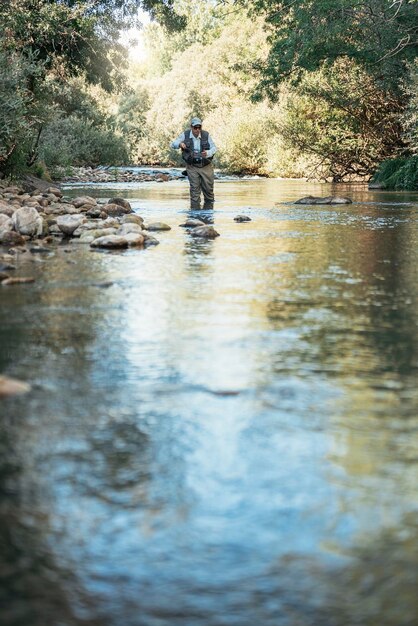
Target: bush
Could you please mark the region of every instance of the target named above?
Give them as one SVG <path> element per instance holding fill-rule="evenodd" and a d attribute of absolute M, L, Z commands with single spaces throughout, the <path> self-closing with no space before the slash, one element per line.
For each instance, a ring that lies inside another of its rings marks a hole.
<path fill-rule="evenodd" d="M 388 160 L 383 162 L 373 177 L 373 182 L 378 182 L 383 184 L 385 188 L 396 190 L 409 190 L 413 191 L 418 190 L 418 154 L 409 158 L 400 158 Z"/>
<path fill-rule="evenodd" d="M 89 165 L 93 166 L 102 165 L 122 165 L 129 162 L 129 154 L 124 139 L 111 129 L 96 127 L 92 121 L 79 118 L 75 116 L 68 117 L 58 117 L 49 124 L 43 133 L 39 147 L 39 157 L 50 168 Z"/>
<path fill-rule="evenodd" d="M 15 170 L 24 169 L 32 137 L 32 129 L 37 120 L 33 107 L 33 96 L 27 89 L 28 77 L 36 71 L 30 61 L 24 59 L 15 53 L 5 52 L 2 48 L 2 42 L 0 38 L 0 171 L 7 174 Z"/>

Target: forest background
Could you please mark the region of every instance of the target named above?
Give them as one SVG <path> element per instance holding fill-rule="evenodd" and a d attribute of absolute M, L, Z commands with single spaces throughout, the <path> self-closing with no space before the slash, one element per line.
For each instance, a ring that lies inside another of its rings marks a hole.
<path fill-rule="evenodd" d="M 25 170 L 44 176 L 60 177 L 76 165 L 180 165 L 180 156 L 168 147 L 195 114 L 203 118 L 218 147 L 216 165 L 231 173 L 286 177 L 304 177 L 336 181 L 374 179 L 393 189 L 418 189 L 418 0 L 284 0 L 15 0 L 2 0 L 0 7 L 0 176 L 21 175 Z M 142 62 L 129 62 L 128 51 L 120 42 L 121 33 L 139 24 L 138 9 L 146 10 L 152 21 L 142 28 L 147 55 Z"/>

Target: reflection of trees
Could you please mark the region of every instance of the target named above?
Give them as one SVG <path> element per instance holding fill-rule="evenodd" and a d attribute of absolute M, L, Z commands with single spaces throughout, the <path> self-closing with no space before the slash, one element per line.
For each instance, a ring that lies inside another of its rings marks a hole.
<path fill-rule="evenodd" d="M 267 315 L 274 329 L 293 328 L 300 329 L 307 344 L 303 358 L 313 360 L 324 368 L 334 367 L 336 371 L 380 375 L 388 371 L 399 376 L 408 376 L 415 366 L 418 342 L 415 307 L 417 286 L 414 275 L 416 264 L 411 258 L 414 249 L 410 223 L 398 223 L 390 227 L 390 215 L 381 217 L 378 212 L 363 218 L 369 223 L 363 226 L 361 220 L 353 226 L 338 222 L 328 224 L 320 220 L 320 228 L 315 238 L 305 239 L 305 246 L 298 252 L 285 280 L 281 276 L 281 289 L 276 291 L 267 308 Z"/>
<path fill-rule="evenodd" d="M 367 542 L 345 552 L 342 560 L 329 558 L 311 557 L 290 554 L 283 558 L 265 573 L 265 580 L 269 581 L 271 595 L 265 594 L 264 598 L 266 603 L 274 596 L 280 623 L 284 626 L 351 626 L 355 624 L 363 626 L 415 626 L 418 616 L 418 598 L 416 592 L 418 581 L 418 529 L 415 519 L 404 519 L 405 527 L 409 528 L 408 539 L 399 539 L 399 528 L 391 527 L 377 534 Z M 259 611 L 263 611 L 263 595 L 260 594 Z M 272 623 L 266 619 L 257 623 Z"/>
<path fill-rule="evenodd" d="M 80 542 L 95 542 L 95 537 L 90 528 L 87 533 L 83 524 L 100 526 L 104 520 L 111 520 L 129 510 L 145 508 L 146 490 L 150 475 L 150 458 L 148 437 L 142 432 L 133 419 L 116 422 L 114 418 L 101 416 L 101 426 L 97 428 L 98 416 L 92 413 L 82 432 L 76 419 L 65 437 L 65 424 L 44 423 L 38 426 L 36 439 L 26 424 L 12 425 L 0 422 L 0 484 L 2 512 L 0 519 L 0 604 L 2 608 L 0 622 L 6 626 L 55 626 L 59 623 L 98 626 L 108 623 L 107 619 L 89 618 L 90 614 L 98 617 L 97 605 L 98 599 L 90 597 L 79 579 L 92 564 L 87 561 L 89 553 L 87 546 L 80 550 Z"/>

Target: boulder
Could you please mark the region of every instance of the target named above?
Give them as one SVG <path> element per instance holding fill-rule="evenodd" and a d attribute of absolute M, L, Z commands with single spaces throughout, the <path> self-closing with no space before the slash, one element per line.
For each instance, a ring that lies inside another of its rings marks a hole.
<path fill-rule="evenodd" d="M 14 227 L 16 231 L 22 235 L 27 235 L 31 237 L 42 235 L 43 222 L 41 217 L 36 209 L 32 207 L 23 207 L 16 210 L 12 217 Z"/>
<path fill-rule="evenodd" d="M 132 209 L 128 209 L 124 207 L 119 204 L 114 203 L 110 203 L 102 206 L 102 211 L 108 215 L 109 216 L 121 216 L 132 212 Z"/>
<path fill-rule="evenodd" d="M 206 223 L 198 219 L 188 218 L 185 222 L 179 225 L 180 227 L 193 228 L 206 225 L 204 224 Z"/>
<path fill-rule="evenodd" d="M 0 214 L 0 232 L 13 230 L 13 223 L 11 218 L 5 214 Z"/>
<path fill-rule="evenodd" d="M 141 226 L 144 222 L 143 218 L 138 215 L 134 214 L 128 214 L 130 215 L 125 215 L 121 218 L 121 222 L 122 224 L 129 223 L 135 223 Z"/>
<path fill-rule="evenodd" d="M 215 227 L 208 225 L 204 225 L 206 226 L 200 226 L 191 230 L 191 235 L 195 237 L 199 237 L 209 239 L 213 239 L 219 236 L 219 233 L 213 228 Z"/>
<path fill-rule="evenodd" d="M 100 237 L 91 242 L 90 246 L 94 248 L 119 249 L 128 247 L 128 242 L 126 238 L 121 236 L 115 235 L 106 236 Z"/>
<path fill-rule="evenodd" d="M 54 196 L 61 198 L 63 195 L 63 194 L 59 188 L 54 186 L 52 186 L 47 188 L 45 193 L 50 194 L 51 194 Z"/>
<path fill-rule="evenodd" d="M 153 223 L 148 224 L 145 226 L 144 224 L 144 228 L 149 231 L 167 231 L 172 230 L 170 226 L 164 223 L 160 222 L 155 222 Z"/>
<path fill-rule="evenodd" d="M 96 199 L 95 199 L 91 197 L 85 196 L 83 197 L 78 197 L 72 200 L 71 204 L 72 203 L 74 207 L 79 208 L 86 206 L 91 207 L 96 205 L 97 204 Z"/>
<path fill-rule="evenodd" d="M 10 217 L 11 217 L 16 209 L 16 207 L 9 204 L 4 201 L 0 200 L 0 214 L 4 214 Z"/>
<path fill-rule="evenodd" d="M 73 215 L 67 214 L 58 216 L 57 220 L 57 224 L 59 228 L 64 234 L 68 236 L 72 236 L 75 230 L 82 225 L 85 220 L 84 216 L 79 214 Z"/>
<path fill-rule="evenodd" d="M 144 241 L 144 247 L 146 248 L 159 245 L 160 242 L 154 237 L 145 233 L 143 233 Z"/>
<path fill-rule="evenodd" d="M 23 182 L 23 187 L 24 191 L 30 193 L 34 191 L 40 192 L 46 192 L 51 186 L 51 182 L 36 177 L 31 175 L 26 175 Z"/>
<path fill-rule="evenodd" d="M 127 210 L 124 212 L 128 212 L 131 213 L 132 209 L 130 203 L 126 200 L 122 198 L 118 197 L 117 197 L 110 199 L 107 204 L 116 204 L 122 207 Z"/>
<path fill-rule="evenodd" d="M 138 233 L 130 232 L 132 233 L 127 233 L 124 237 L 128 242 L 128 247 L 143 246 L 144 244 L 145 239 L 142 234 Z"/>
<path fill-rule="evenodd" d="M 138 234 L 142 234 L 142 229 L 140 225 L 133 223 L 125 223 L 120 226 L 119 230 L 119 234 L 124 235 L 126 235 L 132 233 Z"/>
<path fill-rule="evenodd" d="M 251 221 L 251 218 L 245 215 L 241 215 L 241 214 L 234 217 L 234 221 L 240 223 L 248 222 Z"/>
<path fill-rule="evenodd" d="M 295 204 L 306 205 L 320 205 L 341 204 L 351 204 L 352 200 L 348 198 L 332 196 L 322 197 L 307 196 L 307 197 L 302 198 L 295 202 Z"/>

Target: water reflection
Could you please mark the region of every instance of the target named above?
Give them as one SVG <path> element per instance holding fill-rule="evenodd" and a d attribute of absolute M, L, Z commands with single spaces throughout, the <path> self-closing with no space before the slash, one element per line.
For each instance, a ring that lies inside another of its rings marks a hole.
<path fill-rule="evenodd" d="M 348 208 L 293 206 L 288 202 L 304 195 L 328 195 L 328 189 L 277 181 L 234 182 L 221 182 L 214 218 L 221 236 L 213 241 L 200 241 L 178 226 L 187 214 L 184 183 L 150 186 L 129 191 L 135 207 L 146 217 L 164 218 L 172 227 L 156 249 L 102 255 L 81 247 L 72 253 L 57 250 L 54 257 L 40 264 L 21 258 L 18 271 L 35 273 L 37 280 L 30 289 L 10 288 L 0 310 L 1 363 L 5 372 L 33 382 L 30 396 L 2 401 L 0 428 L 1 531 L 6 540 L 1 545 L 1 623 L 14 626 L 101 625 L 285 626 L 408 625 L 417 620 L 417 444 L 417 251 L 416 208 L 402 195 L 402 207 L 394 206 L 397 194 L 381 195 L 354 188 L 349 191 L 358 202 Z M 239 211 L 251 214 L 253 222 L 239 225 L 232 220 Z M 115 195 L 107 186 L 99 193 Z"/>

